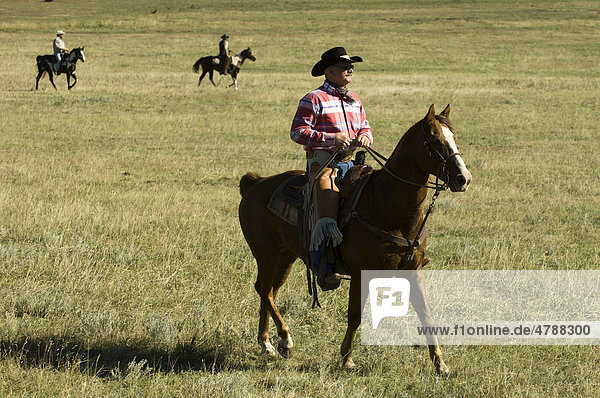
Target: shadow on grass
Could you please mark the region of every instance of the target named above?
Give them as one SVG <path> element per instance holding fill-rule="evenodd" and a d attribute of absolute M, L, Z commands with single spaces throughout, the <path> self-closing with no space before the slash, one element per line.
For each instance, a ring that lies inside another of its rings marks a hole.
<path fill-rule="evenodd" d="M 88 347 L 82 342 L 77 339 L 63 336 L 50 336 L 39 338 L 23 338 L 18 341 L 0 341 L 0 357 L 5 359 L 12 358 L 25 368 L 40 367 L 48 367 L 61 370 L 77 367 L 82 371 L 100 377 L 126 377 L 133 374 L 162 373 L 178 373 L 188 371 L 195 371 L 217 373 L 226 370 L 244 370 L 245 365 L 226 363 L 232 351 L 219 347 L 210 347 L 193 341 L 187 344 L 181 344 L 170 350 L 153 347 L 151 343 L 144 341 L 127 341 Z"/>

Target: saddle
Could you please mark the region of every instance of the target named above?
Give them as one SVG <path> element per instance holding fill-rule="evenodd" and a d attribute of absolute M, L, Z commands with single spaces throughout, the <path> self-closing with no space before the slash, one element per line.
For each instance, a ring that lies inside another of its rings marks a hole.
<path fill-rule="evenodd" d="M 66 73 L 70 71 L 71 63 L 63 59 L 60 69 L 61 73 Z M 55 61 L 52 65 L 55 76 L 58 72 L 57 68 L 57 64 Z"/>
<path fill-rule="evenodd" d="M 301 257 L 304 261 L 308 253 L 308 247 L 304 243 L 308 240 L 304 238 L 309 234 L 305 228 L 303 220 L 305 199 L 304 196 L 308 181 L 308 177 L 304 174 L 290 177 L 279 186 L 272 196 L 268 205 L 268 209 L 274 214 L 292 226 L 298 227 L 300 236 L 299 237 L 301 244 Z M 356 165 L 349 170 L 339 184 L 340 194 L 340 202 L 338 218 L 340 231 L 352 218 L 352 212 L 357 204 L 363 189 L 369 178 L 373 168 L 367 165 Z"/>

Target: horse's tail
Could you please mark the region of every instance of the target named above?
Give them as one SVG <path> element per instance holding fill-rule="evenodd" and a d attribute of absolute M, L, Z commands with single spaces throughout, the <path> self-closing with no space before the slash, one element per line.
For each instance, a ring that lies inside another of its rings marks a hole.
<path fill-rule="evenodd" d="M 194 63 L 193 68 L 193 72 L 195 73 L 199 73 L 199 69 L 201 64 L 202 58 L 200 58 Z"/>
<path fill-rule="evenodd" d="M 264 179 L 264 178 L 255 173 L 251 172 L 248 172 L 241 178 L 239 186 L 241 196 L 244 196 L 249 189 L 257 182 Z"/>

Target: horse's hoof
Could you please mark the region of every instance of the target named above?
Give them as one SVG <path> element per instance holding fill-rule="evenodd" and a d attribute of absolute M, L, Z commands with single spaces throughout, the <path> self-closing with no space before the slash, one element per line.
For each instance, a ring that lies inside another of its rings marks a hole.
<path fill-rule="evenodd" d="M 286 359 L 291 357 L 292 355 L 292 348 L 282 347 L 283 346 L 278 346 L 278 350 L 280 355 Z"/>
<path fill-rule="evenodd" d="M 281 355 L 285 358 L 287 358 L 291 357 L 292 353 L 293 343 L 290 335 L 288 338 L 279 340 L 278 345 L 278 350 L 280 354 Z"/>
<path fill-rule="evenodd" d="M 264 354 L 270 356 L 277 356 L 277 353 L 275 349 L 271 343 L 267 341 L 262 343 L 261 342 L 262 350 L 262 354 Z"/>
<path fill-rule="evenodd" d="M 343 364 L 342 366 L 344 370 L 354 370 L 356 366 L 354 362 L 351 357 L 346 357 L 343 362 Z"/>
<path fill-rule="evenodd" d="M 440 363 L 440 364 L 436 366 L 436 373 L 438 376 L 447 377 L 449 376 L 450 372 L 449 367 L 443 362 Z"/>

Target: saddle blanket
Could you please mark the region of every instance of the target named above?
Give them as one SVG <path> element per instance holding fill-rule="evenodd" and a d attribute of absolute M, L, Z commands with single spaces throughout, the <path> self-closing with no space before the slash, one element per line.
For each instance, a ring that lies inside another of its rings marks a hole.
<path fill-rule="evenodd" d="M 268 207 L 274 214 L 293 226 L 299 226 L 299 217 L 304 201 L 303 188 L 308 183 L 308 179 L 306 175 L 298 175 L 290 178 L 281 183 L 271 198 Z"/>

